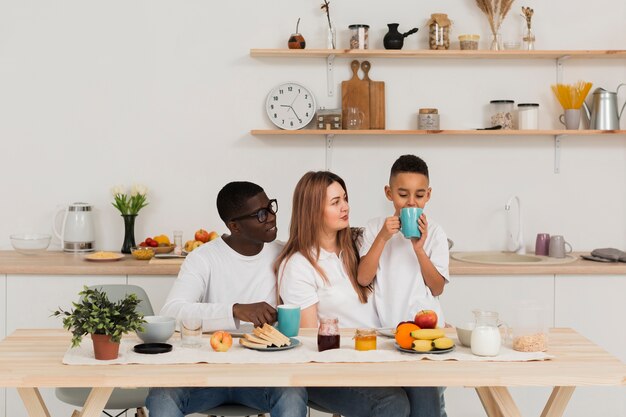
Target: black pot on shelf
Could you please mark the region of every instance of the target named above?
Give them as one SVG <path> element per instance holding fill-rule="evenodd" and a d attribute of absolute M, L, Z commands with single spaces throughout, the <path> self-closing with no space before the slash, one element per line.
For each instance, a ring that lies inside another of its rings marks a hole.
<path fill-rule="evenodd" d="M 414 28 L 404 34 L 399 32 L 398 29 L 399 23 L 392 23 L 388 25 L 389 31 L 384 37 L 383 41 L 385 49 L 401 50 L 403 46 L 404 38 L 408 36 L 417 32 L 419 28 Z"/>

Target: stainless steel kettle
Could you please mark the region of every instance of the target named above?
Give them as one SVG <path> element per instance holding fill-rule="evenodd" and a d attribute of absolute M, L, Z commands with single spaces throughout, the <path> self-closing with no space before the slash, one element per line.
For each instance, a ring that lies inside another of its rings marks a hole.
<path fill-rule="evenodd" d="M 591 110 L 587 104 L 583 102 L 585 120 L 588 124 L 590 130 L 620 130 L 620 119 L 626 105 L 626 101 L 618 113 L 617 95 L 621 86 L 626 86 L 626 84 L 620 84 L 615 92 L 611 92 L 599 87 L 593 92 Z"/>

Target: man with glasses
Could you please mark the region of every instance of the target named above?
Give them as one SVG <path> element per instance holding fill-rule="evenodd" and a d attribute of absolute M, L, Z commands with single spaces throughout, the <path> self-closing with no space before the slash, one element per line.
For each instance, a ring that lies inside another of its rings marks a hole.
<path fill-rule="evenodd" d="M 230 232 L 197 248 L 188 255 L 160 314 L 180 318 L 193 316 L 202 318 L 204 331 L 238 329 L 241 321 L 252 323 L 256 326 L 276 322 L 276 280 L 271 267 L 283 246 L 275 241 L 277 235 L 276 220 L 278 205 L 275 199 L 270 200 L 260 186 L 249 182 L 231 182 L 222 188 L 217 197 L 218 213 Z M 199 413 L 223 404 L 241 404 L 270 413 L 272 417 L 304 417 L 307 413 L 307 396 L 305 388 L 152 388 L 146 402 L 151 417 L 180 417 L 194 413 Z"/>

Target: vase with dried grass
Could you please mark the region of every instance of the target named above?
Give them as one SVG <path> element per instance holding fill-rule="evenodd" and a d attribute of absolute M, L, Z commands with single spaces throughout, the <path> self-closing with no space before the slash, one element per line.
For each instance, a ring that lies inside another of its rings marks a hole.
<path fill-rule="evenodd" d="M 493 50 L 502 50 L 503 48 L 500 32 L 500 28 L 504 19 L 510 10 L 514 0 L 476 0 L 476 3 L 479 8 L 486 16 L 488 20 L 492 34 L 492 41 L 490 49 Z"/>

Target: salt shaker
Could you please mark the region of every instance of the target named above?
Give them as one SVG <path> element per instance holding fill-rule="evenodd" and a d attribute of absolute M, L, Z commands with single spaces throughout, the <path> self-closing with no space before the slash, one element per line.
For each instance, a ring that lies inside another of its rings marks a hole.
<path fill-rule="evenodd" d="M 178 230 L 173 232 L 175 249 L 174 247 L 174 254 L 178 255 L 182 255 L 183 246 L 182 243 L 182 238 L 183 232 Z"/>

